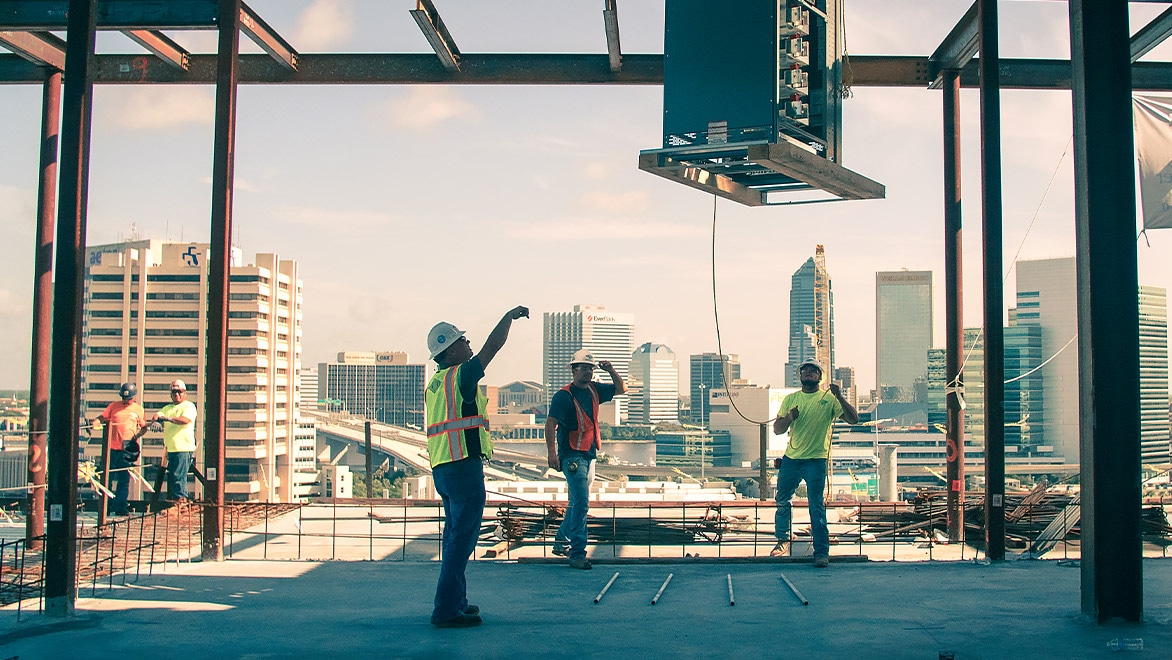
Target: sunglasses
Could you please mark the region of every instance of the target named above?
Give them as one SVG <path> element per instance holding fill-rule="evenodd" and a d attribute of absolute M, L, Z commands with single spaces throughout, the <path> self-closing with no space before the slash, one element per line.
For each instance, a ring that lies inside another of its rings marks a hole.
<path fill-rule="evenodd" d="M 174 389 L 170 390 L 171 394 L 182 394 L 186 391 L 185 390 Z"/>

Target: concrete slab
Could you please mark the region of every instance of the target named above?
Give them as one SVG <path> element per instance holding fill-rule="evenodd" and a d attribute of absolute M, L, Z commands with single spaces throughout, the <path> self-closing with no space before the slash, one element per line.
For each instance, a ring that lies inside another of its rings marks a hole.
<path fill-rule="evenodd" d="M 1145 623 L 1096 625 L 1079 615 L 1079 569 L 1072 562 L 1018 561 L 987 565 L 976 563 L 836 563 L 822 571 L 807 564 L 606 564 L 582 572 L 557 564 L 471 563 L 468 572 L 470 598 L 481 607 L 485 624 L 475 629 L 439 630 L 427 623 L 439 564 L 428 562 L 344 562 L 232 561 L 186 564 L 77 602 L 77 617 L 65 622 L 26 611 L 18 623 L 13 607 L 0 611 L 0 657 L 154 658 L 158 656 L 215 658 L 387 657 L 563 658 L 622 657 L 799 657 L 936 658 L 946 650 L 959 660 L 978 658 L 1090 658 L 1114 656 L 1106 645 L 1113 638 L 1143 638 L 1145 657 L 1172 658 L 1172 561 L 1145 560 Z M 592 602 L 616 570 L 620 575 L 599 604 Z M 670 572 L 674 577 L 655 606 L 650 602 Z M 781 578 L 783 573 L 810 603 L 804 606 Z M 736 606 L 729 605 L 727 575 L 732 576 Z"/>

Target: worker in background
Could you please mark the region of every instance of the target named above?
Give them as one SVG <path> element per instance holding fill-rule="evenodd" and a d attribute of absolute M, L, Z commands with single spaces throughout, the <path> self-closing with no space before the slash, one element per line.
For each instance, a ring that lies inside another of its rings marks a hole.
<path fill-rule="evenodd" d="M 492 448 L 487 419 L 487 399 L 478 386 L 486 368 L 506 342 L 512 321 L 530 315 L 527 307 L 519 306 L 506 313 L 488 336 L 479 353 L 474 355 L 464 331 L 449 323 L 441 322 L 433 327 L 427 337 L 430 358 L 436 361 L 438 370 L 429 382 L 425 395 L 428 447 L 434 485 L 443 502 L 445 517 L 442 539 L 442 558 L 431 621 L 438 628 L 479 626 L 482 620 L 478 606 L 468 603 L 465 572 L 469 558 L 478 540 L 486 497 L 484 481 L 483 462 L 491 457 Z"/>
<path fill-rule="evenodd" d="M 179 505 L 185 505 L 190 497 L 187 487 L 188 480 L 187 476 L 196 446 L 194 427 L 198 411 L 194 403 L 186 399 L 187 389 L 184 380 L 176 379 L 170 385 L 171 404 L 164 406 L 153 419 L 155 423 L 161 425 L 166 449 L 168 499 Z"/>
<path fill-rule="evenodd" d="M 131 466 L 123 452 L 124 442 L 132 439 L 141 428 L 148 425 L 144 410 L 140 404 L 136 402 L 137 388 L 133 383 L 127 382 L 121 385 L 119 391 L 120 400 L 111 402 L 95 420 L 95 424 L 108 425 L 108 449 L 104 460 L 108 459 L 109 486 L 115 495 L 111 503 L 111 514 L 117 516 L 124 516 L 128 514 L 129 470 Z"/>
<path fill-rule="evenodd" d="M 595 476 L 595 461 L 600 445 L 600 433 L 598 425 L 599 406 L 626 392 L 624 381 L 608 360 L 596 362 L 591 352 L 585 349 L 575 352 L 570 362 L 571 382 L 552 396 L 545 429 L 548 466 L 562 472 L 567 480 L 568 503 L 565 515 L 556 535 L 552 552 L 556 555 L 569 557 L 569 566 L 587 571 L 593 567 L 586 556 L 587 533 L 586 521 L 589 504 L 589 490 Z M 593 382 L 594 371 L 599 367 L 606 371 L 612 380 L 611 384 Z"/>
<path fill-rule="evenodd" d="M 783 398 L 773 429 L 776 434 L 790 433 L 789 442 L 778 469 L 775 522 L 776 546 L 771 550 L 770 557 L 789 556 L 791 544 L 791 500 L 801 480 L 806 482 L 809 513 L 811 521 L 815 568 L 829 567 L 829 537 L 824 496 L 833 422 L 841 416 L 849 424 L 858 423 L 857 410 L 845 400 L 838 385 L 830 382 L 828 390 L 820 390 L 824 370 L 816 359 L 808 359 L 799 365 L 799 378 L 802 389 Z"/>

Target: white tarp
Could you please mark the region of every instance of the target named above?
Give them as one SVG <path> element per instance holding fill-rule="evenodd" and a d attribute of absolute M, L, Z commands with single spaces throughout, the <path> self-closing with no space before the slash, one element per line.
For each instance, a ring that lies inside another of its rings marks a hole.
<path fill-rule="evenodd" d="M 1135 134 L 1139 165 L 1141 197 L 1144 229 L 1172 228 L 1172 98 L 1133 95 Z"/>

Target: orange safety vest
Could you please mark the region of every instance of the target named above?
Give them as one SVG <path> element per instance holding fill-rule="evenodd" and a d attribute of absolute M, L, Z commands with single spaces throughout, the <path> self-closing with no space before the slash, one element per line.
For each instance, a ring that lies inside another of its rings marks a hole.
<path fill-rule="evenodd" d="M 600 433 L 596 420 L 598 419 L 600 400 L 594 383 L 588 383 L 588 389 L 592 402 L 592 415 L 588 416 L 575 397 L 570 385 L 563 386 L 562 390 L 568 393 L 574 406 L 577 418 L 577 430 L 568 432 L 568 440 L 570 448 L 579 451 L 587 451 L 600 448 Z"/>

